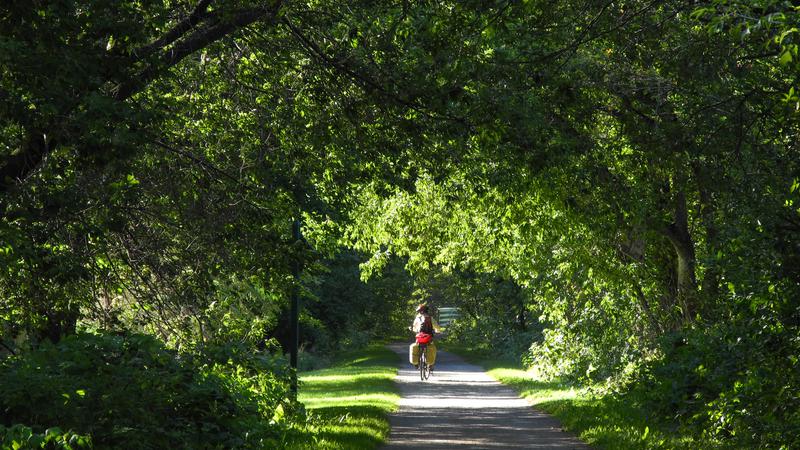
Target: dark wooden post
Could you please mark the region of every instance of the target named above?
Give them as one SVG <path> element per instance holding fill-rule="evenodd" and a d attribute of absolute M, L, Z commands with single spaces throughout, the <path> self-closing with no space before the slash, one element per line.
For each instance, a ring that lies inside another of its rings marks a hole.
<path fill-rule="evenodd" d="M 292 273 L 294 280 L 294 285 L 292 289 L 290 315 L 290 364 L 294 371 L 292 378 L 292 391 L 296 396 L 298 387 L 297 378 L 299 335 L 299 288 L 301 263 L 299 255 L 295 254 L 292 264 Z M 295 244 L 295 251 L 299 251 L 299 242 L 301 241 L 300 224 L 300 220 L 298 219 L 293 222 L 293 237 Z"/>

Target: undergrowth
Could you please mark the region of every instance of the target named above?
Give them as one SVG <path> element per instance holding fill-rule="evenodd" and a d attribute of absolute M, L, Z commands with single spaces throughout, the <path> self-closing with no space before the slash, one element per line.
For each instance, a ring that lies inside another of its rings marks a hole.
<path fill-rule="evenodd" d="M 725 448 L 723 444 L 706 441 L 700 442 L 674 425 L 655 418 L 639 405 L 639 401 L 631 396 L 609 394 L 597 386 L 576 386 L 558 381 L 545 381 L 537 378 L 532 370 L 525 370 L 520 363 L 507 359 L 495 359 L 485 352 L 473 351 L 463 347 L 449 348 L 472 362 L 485 368 L 490 376 L 513 388 L 537 409 L 548 413 L 559 419 L 564 429 L 574 433 L 594 448 L 611 450 L 662 449 L 708 449 Z"/>

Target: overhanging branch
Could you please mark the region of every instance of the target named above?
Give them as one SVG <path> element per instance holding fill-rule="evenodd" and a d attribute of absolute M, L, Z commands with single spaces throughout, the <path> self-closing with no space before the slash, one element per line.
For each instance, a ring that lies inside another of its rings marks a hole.
<path fill-rule="evenodd" d="M 141 60 L 173 43 L 186 33 L 197 26 L 203 20 L 209 17 L 208 7 L 213 0 L 200 0 L 192 12 L 169 31 L 161 37 L 153 42 L 143 47 L 133 50 L 132 53 L 136 58 Z"/>
<path fill-rule="evenodd" d="M 134 64 L 141 64 L 141 59 L 148 55 L 158 54 L 153 63 L 138 71 L 131 67 L 130 71 L 135 73 L 127 80 L 119 83 L 112 96 L 115 100 L 123 101 L 144 89 L 147 85 L 188 56 L 237 31 L 259 21 L 270 21 L 275 19 L 282 4 L 282 0 L 275 0 L 264 6 L 217 14 L 208 13 L 208 8 L 212 0 L 200 0 L 191 13 L 162 37 L 135 52 L 138 59 Z M 41 128 L 27 130 L 27 139 L 18 152 L 0 161 L 0 194 L 4 193 L 24 180 L 40 166 L 47 156 L 65 138 L 54 131 L 60 127 L 51 126 L 46 128 L 47 136 Z M 59 120 L 65 120 L 84 100 L 78 97 L 69 111 L 61 111 Z M 83 98 L 97 93 L 93 90 Z"/>

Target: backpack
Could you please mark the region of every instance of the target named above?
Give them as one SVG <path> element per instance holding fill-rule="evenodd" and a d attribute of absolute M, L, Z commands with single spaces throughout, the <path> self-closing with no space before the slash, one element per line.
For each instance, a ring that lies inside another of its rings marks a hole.
<path fill-rule="evenodd" d="M 420 328 L 420 332 L 429 334 L 433 335 L 434 331 L 431 318 L 429 315 L 425 315 L 427 316 L 424 316 L 424 320 Z"/>
<path fill-rule="evenodd" d="M 431 317 L 428 315 L 426 315 L 422 324 L 421 323 L 420 329 L 416 336 L 416 342 L 419 344 L 426 344 L 430 343 L 433 339 L 434 332 Z"/>

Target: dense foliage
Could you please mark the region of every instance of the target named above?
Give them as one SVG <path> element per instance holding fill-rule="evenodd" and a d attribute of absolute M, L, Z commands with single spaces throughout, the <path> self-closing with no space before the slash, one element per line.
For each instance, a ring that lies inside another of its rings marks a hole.
<path fill-rule="evenodd" d="M 699 436 L 739 447 L 798 446 L 800 382 L 800 171 L 797 144 L 798 12 L 791 2 L 707 0 L 701 2 L 484 0 L 434 2 L 185 0 L 109 1 L 61 0 L 5 3 L 0 10 L 0 340 L 6 370 L 24 370 L 50 354 L 55 375 L 71 366 L 84 367 L 73 387 L 43 382 L 40 400 L 58 410 L 81 408 L 73 393 L 104 377 L 81 361 L 104 357 L 118 333 L 178 377 L 153 389 L 173 390 L 185 405 L 203 405 L 209 389 L 230 400 L 230 422 L 203 415 L 187 419 L 193 427 L 210 420 L 219 430 L 215 446 L 237 438 L 250 419 L 292 402 L 287 391 L 275 391 L 260 405 L 261 377 L 228 378 L 244 360 L 219 357 L 219 348 L 235 344 L 239 353 L 277 354 L 270 338 L 285 342 L 289 292 L 299 288 L 304 298 L 304 348 L 323 353 L 403 330 L 409 302 L 461 307 L 464 318 L 452 336 L 480 345 L 499 345 L 550 376 L 604 383 Z M 32 416 L 21 423 L 38 437 L 55 425 L 98 442 L 115 433 L 115 419 L 95 428 Z M 291 222 L 302 218 L 307 243 L 291 238 Z M 121 356 L 113 379 L 139 364 Z M 264 379 L 283 380 L 280 366 L 269 366 Z M 291 275 L 297 265 L 305 268 L 300 287 Z M 126 389 L 108 381 L 125 405 Z M 4 414 L 3 427 L 21 419 Z M 62 406 L 64 392 L 78 403 Z M 99 337 L 80 331 L 103 330 Z"/>
<path fill-rule="evenodd" d="M 87 448 L 91 448 L 91 441 L 87 436 L 83 436 L 68 432 L 64 432 L 59 428 L 55 427 L 46 430 L 42 433 L 36 433 L 31 428 L 19 424 L 8 428 L 0 425 L 0 435 L 3 439 L 0 443 L 4 448 L 19 449 L 25 448 L 60 449 L 69 450 Z"/>
<path fill-rule="evenodd" d="M 292 415 L 299 413 L 298 406 L 286 400 L 289 383 L 288 372 L 268 356 L 227 349 L 217 349 L 218 361 L 200 359 L 196 356 L 169 351 L 154 338 L 144 335 L 77 334 L 17 357 L 6 358 L 0 367 L 0 389 L 4 394 L 0 400 L 0 417 L 4 423 L 22 423 L 36 429 L 64 428 L 83 436 L 91 436 L 92 444 L 100 448 L 262 448 L 278 446 L 288 440 Z"/>
<path fill-rule="evenodd" d="M 793 80 L 794 9 L 780 2 L 752 6 L 750 22 L 739 20 L 746 3 L 728 2 L 689 6 L 680 2 L 575 3 L 575 9 L 539 10 L 536 1 L 501 9 L 478 40 L 486 58 L 470 61 L 481 69 L 463 75 L 474 99 L 462 97 L 461 110 L 472 126 L 460 145 L 466 155 L 445 177 L 434 170 L 420 176 L 413 188 L 369 187 L 360 192 L 361 205 L 355 212 L 355 245 L 376 255 L 368 266 L 380 267 L 382 254 L 407 254 L 412 269 L 446 273 L 482 272 L 509 279 L 524 293 L 525 308 L 545 327 L 533 335 L 509 324 L 507 311 L 516 301 L 500 301 L 505 310 L 484 299 L 473 287 L 462 288 L 448 299 L 469 310 L 471 301 L 486 307 L 463 336 L 471 344 L 483 334 L 485 346 L 505 341 L 512 352 L 516 334 L 531 344 L 525 359 L 547 374 L 591 381 L 605 380 L 613 390 L 631 391 L 631 401 L 642 399 L 665 420 L 689 426 L 688 431 L 715 441 L 747 447 L 791 447 L 797 444 L 798 342 L 800 278 L 797 271 L 798 239 L 796 119 Z M 486 329 L 507 334 L 505 340 L 487 334 Z"/>

